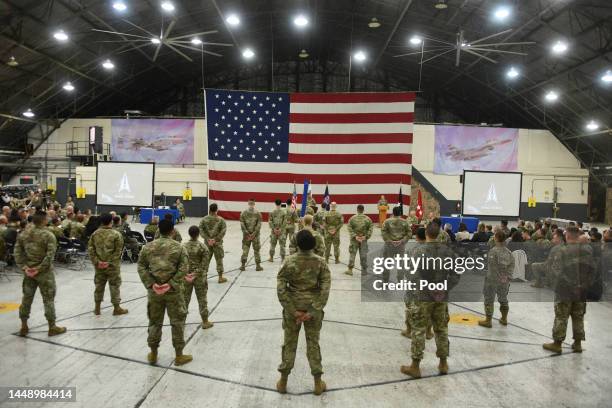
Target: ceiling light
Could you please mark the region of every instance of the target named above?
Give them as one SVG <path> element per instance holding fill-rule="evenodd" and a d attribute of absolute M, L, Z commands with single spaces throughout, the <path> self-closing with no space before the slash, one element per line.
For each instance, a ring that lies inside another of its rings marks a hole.
<path fill-rule="evenodd" d="M 309 53 L 306 51 L 308 50 L 302 49 L 298 55 L 301 58 L 307 58 L 309 57 Z"/>
<path fill-rule="evenodd" d="M 410 40 L 409 40 L 412 45 L 420 45 L 422 42 L 423 41 L 421 37 L 415 35 L 410 38 Z"/>
<path fill-rule="evenodd" d="M 253 58 L 255 55 L 254 51 L 252 49 L 248 48 L 247 48 L 243 50 L 242 55 L 244 58 L 249 59 Z"/>
<path fill-rule="evenodd" d="M 382 25 L 381 24 L 376 17 L 373 17 L 368 24 L 368 27 L 373 28 L 378 28 Z"/>
<path fill-rule="evenodd" d="M 69 92 L 71 92 L 75 90 L 75 88 L 70 81 L 68 81 L 63 85 L 63 89 Z"/>
<path fill-rule="evenodd" d="M 160 44 L 161 42 L 162 41 L 158 38 L 152 38 L 151 41 L 153 44 Z"/>
<path fill-rule="evenodd" d="M 515 67 L 511 67 L 506 73 L 507 77 L 513 79 L 519 76 L 520 74 L 520 73 Z"/>
<path fill-rule="evenodd" d="M 173 3 L 169 1 L 165 1 L 161 3 L 161 7 L 164 11 L 169 12 L 173 12 L 175 9 L 175 7 Z"/>
<path fill-rule="evenodd" d="M 510 8 L 506 6 L 500 6 L 494 11 L 494 15 L 497 20 L 502 21 L 506 19 L 510 16 Z"/>
<path fill-rule="evenodd" d="M 549 102 L 554 102 L 558 100 L 559 96 L 560 95 L 556 92 L 554 91 L 550 91 L 545 95 L 545 99 Z"/>
<path fill-rule="evenodd" d="M 127 8 L 127 6 L 125 2 L 121 1 L 115 1 L 112 6 L 114 9 L 121 12 L 126 10 Z"/>
<path fill-rule="evenodd" d="M 235 14 L 230 14 L 226 19 L 226 21 L 229 25 L 234 26 L 236 26 L 240 24 L 240 20 L 238 16 Z"/>
<path fill-rule="evenodd" d="M 586 129 L 590 131 L 595 131 L 599 129 L 599 124 L 593 120 L 592 120 L 588 122 L 586 126 Z"/>
<path fill-rule="evenodd" d="M 198 38 L 194 38 L 191 40 L 191 44 L 196 45 L 201 45 L 202 43 L 202 41 Z"/>
<path fill-rule="evenodd" d="M 106 59 L 102 64 L 103 67 L 108 70 L 112 70 L 115 66 L 109 59 Z"/>
<path fill-rule="evenodd" d="M 562 41 L 557 41 L 552 47 L 552 49 L 553 53 L 557 54 L 561 54 L 568 50 L 568 44 Z"/>
<path fill-rule="evenodd" d="M 445 0 L 439 0 L 434 6 L 436 9 L 441 10 L 448 8 L 448 5 L 447 5 Z"/>
<path fill-rule="evenodd" d="M 309 22 L 307 18 L 303 15 L 299 15 L 294 18 L 294 24 L 299 27 L 305 27 Z"/>
<path fill-rule="evenodd" d="M 35 116 L 35 115 L 29 107 L 27 110 L 28 111 L 23 112 L 22 115 L 28 118 L 31 118 Z"/>
<path fill-rule="evenodd" d="M 361 62 L 365 61 L 367 57 L 365 53 L 362 51 L 357 51 L 354 55 L 354 59 L 359 62 Z"/>
<path fill-rule="evenodd" d="M 9 66 L 14 67 L 18 66 L 19 64 L 15 57 L 13 56 L 11 56 L 7 62 L 6 64 Z"/>
<path fill-rule="evenodd" d="M 612 70 L 607 70 L 606 72 L 601 78 L 602 81 L 608 83 L 612 82 Z"/>
<path fill-rule="evenodd" d="M 67 41 L 69 37 L 68 36 L 63 30 L 59 30 L 54 33 L 53 36 L 55 39 L 61 42 L 63 42 Z"/>

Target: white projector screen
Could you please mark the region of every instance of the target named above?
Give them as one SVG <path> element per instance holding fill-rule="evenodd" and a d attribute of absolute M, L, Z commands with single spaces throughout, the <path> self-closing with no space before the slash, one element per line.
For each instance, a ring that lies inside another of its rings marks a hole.
<path fill-rule="evenodd" d="M 110 162 L 99 162 L 97 165 L 96 180 L 96 205 L 106 205 L 140 207 L 152 207 L 153 203 L 154 181 L 155 167 L 154 163 Z"/>
<path fill-rule="evenodd" d="M 519 217 L 522 187 L 522 173 L 509 172 L 468 171 L 466 170 L 463 177 L 463 186 L 462 201 L 463 215 L 484 216 L 515 217 Z"/>

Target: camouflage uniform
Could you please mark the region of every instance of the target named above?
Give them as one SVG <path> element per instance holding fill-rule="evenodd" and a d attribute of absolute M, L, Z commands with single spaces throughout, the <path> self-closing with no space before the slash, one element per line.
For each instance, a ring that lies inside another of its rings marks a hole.
<path fill-rule="evenodd" d="M 325 252 L 325 244 L 324 240 L 322 236 L 319 232 L 314 230 L 310 226 L 302 228 L 310 230 L 312 234 L 315 239 L 316 243 L 315 247 L 313 251 L 316 255 L 323 257 Z M 295 254 L 298 250 L 296 238 L 296 235 L 293 235 L 290 242 L 289 249 L 289 254 Z"/>
<path fill-rule="evenodd" d="M 95 285 L 94 298 L 95 303 L 99 305 L 103 300 L 106 284 L 108 281 L 111 299 L 111 303 L 118 308 L 121 301 L 120 294 L 121 276 L 120 272 L 121 258 L 123 247 L 123 239 L 121 234 L 114 229 L 107 226 L 100 226 L 91 236 L 88 243 L 88 253 L 95 269 L 94 281 Z M 110 263 L 107 269 L 99 269 L 98 264 L 100 261 Z"/>
<path fill-rule="evenodd" d="M 214 256 L 216 263 L 216 270 L 220 278 L 224 272 L 223 259 L 224 255 L 223 240 L 227 229 L 225 220 L 221 217 L 217 215 L 206 215 L 201 221 L 199 226 L 201 235 L 207 248 L 206 270 L 207 272 L 212 257 Z M 210 246 L 208 242 L 209 239 L 215 239 L 215 245 Z"/>
<path fill-rule="evenodd" d="M 411 310 L 412 304 L 418 299 L 414 291 L 407 290 L 404 296 L 404 300 L 406 308 L 405 311 L 405 318 L 406 332 L 411 334 L 412 319 Z M 406 253 L 412 258 L 413 258 L 419 255 L 423 249 L 426 243 L 422 242 L 416 242 L 415 246 L 411 247 Z M 418 286 L 418 281 L 414 279 L 418 276 L 415 274 L 408 273 L 403 276 L 406 280 L 410 281 L 414 281 Z M 427 328 L 429 332 L 431 329 L 431 322 L 428 318 Z"/>
<path fill-rule="evenodd" d="M 406 218 L 406 222 L 410 225 L 408 226 L 416 225 L 420 224 L 420 223 L 417 217 L 415 216 L 410 215 Z"/>
<path fill-rule="evenodd" d="M 281 259 L 284 260 L 285 256 L 286 239 L 286 235 L 283 230 L 284 230 L 286 223 L 286 219 L 287 215 L 284 209 L 277 208 L 269 214 L 269 218 L 268 223 L 271 231 L 270 234 L 270 260 L 274 257 L 275 250 L 277 243 L 280 245 L 280 251 Z"/>
<path fill-rule="evenodd" d="M 144 233 L 149 234 L 153 237 L 154 237 L 157 235 L 158 229 L 158 224 L 149 223 L 144 229 Z"/>
<path fill-rule="evenodd" d="M 327 262 L 329 260 L 332 244 L 334 248 L 334 254 L 336 262 L 338 262 L 340 253 L 340 230 L 344 223 L 342 214 L 341 214 L 336 210 L 331 210 L 326 212 L 324 220 L 325 228 L 324 227 L 325 237 L 325 243 L 326 247 L 325 252 L 325 258 Z"/>
<path fill-rule="evenodd" d="M 182 237 L 180 233 L 177 229 L 174 229 L 170 235 L 169 238 L 170 238 L 180 243 L 182 242 Z M 154 239 L 156 239 L 160 238 L 160 234 L 159 229 L 157 229 L 154 236 Z"/>
<path fill-rule="evenodd" d="M 504 246 L 496 245 L 488 251 L 488 266 L 485 278 L 483 291 L 484 297 L 484 302 L 485 314 L 488 318 L 493 317 L 495 296 L 497 295 L 498 302 L 500 303 L 500 311 L 503 313 L 509 310 L 508 300 L 507 297 L 514 268 L 514 259 L 510 250 Z"/>
<path fill-rule="evenodd" d="M 184 246 L 188 256 L 189 274 L 193 274 L 195 278 L 192 282 L 184 281 L 185 305 L 187 312 L 188 310 L 190 301 L 194 288 L 198 303 L 200 316 L 203 322 L 207 322 L 209 313 L 207 306 L 207 297 L 208 283 L 207 279 L 208 267 L 207 260 L 211 259 L 207 248 L 201 241 L 190 239 Z"/>
<path fill-rule="evenodd" d="M 443 291 L 431 291 L 425 289 L 416 293 L 416 299 L 409 307 L 410 311 L 412 330 L 411 334 L 412 338 L 411 351 L 413 360 L 422 360 L 425 347 L 425 333 L 428 322 L 431 318 L 435 337 L 436 347 L 436 353 L 439 358 L 446 358 L 449 354 L 448 325 L 448 293 Z M 435 265 L 429 265 L 430 269 L 423 267 L 417 270 L 413 278 L 418 282 L 422 279 L 432 282 L 440 282 L 447 281 L 448 290 L 452 289 L 459 281 L 459 276 L 453 270 L 437 269 Z M 418 257 L 423 256 L 433 258 L 439 258 L 453 257 L 453 253 L 447 246 L 434 242 L 427 242 L 414 253 Z"/>
<path fill-rule="evenodd" d="M 242 211 L 240 218 L 241 229 L 243 233 L 242 246 L 242 252 L 241 261 L 242 265 L 246 264 L 250 246 L 252 245 L 255 259 L 257 265 L 261 264 L 260 249 L 260 232 L 262 221 L 261 214 L 256 210 L 249 210 Z M 253 240 L 247 240 L 246 235 L 254 235 Z"/>
<path fill-rule="evenodd" d="M 549 285 L 552 281 L 552 262 L 556 255 L 556 252 L 562 249 L 564 247 L 560 244 L 555 245 L 551 248 L 546 260 L 543 262 L 535 262 L 531 264 L 531 269 L 532 273 L 535 277 L 535 287 L 542 287 L 545 285 Z"/>
<path fill-rule="evenodd" d="M 327 302 L 329 296 L 331 281 L 330 271 L 322 258 L 309 251 L 298 250 L 296 254 L 288 256 L 277 275 L 277 292 L 279 300 L 283 308 L 283 320 L 284 340 L 282 348 L 282 361 L 278 368 L 279 373 L 289 375 L 294 365 L 299 334 L 302 324 L 296 324 L 294 313 L 298 311 L 306 311 L 312 316 L 310 320 L 303 322 L 306 334 L 307 355 L 312 375 L 319 375 L 323 374 L 319 344 L 320 332 L 324 315 L 323 309 Z"/>
<path fill-rule="evenodd" d="M 441 228 L 437 238 L 437 242 L 446 243 L 450 242 L 450 237 L 448 233 L 442 229 Z"/>
<path fill-rule="evenodd" d="M 317 206 L 317 202 L 316 201 L 312 195 L 313 194 L 309 194 L 307 197 L 307 205 L 308 207 Z"/>
<path fill-rule="evenodd" d="M 66 237 L 70 237 L 71 235 L 69 234 L 71 234 L 70 230 L 72 222 L 73 222 L 72 219 L 66 218 L 61 223 L 61 227 L 64 232 L 64 234 Z"/>
<path fill-rule="evenodd" d="M 360 266 L 363 275 L 367 272 L 367 261 L 368 245 L 367 240 L 371 237 L 373 230 L 373 222 L 366 214 L 356 214 L 350 218 L 347 227 L 350 239 L 349 248 L 349 253 L 348 268 L 351 269 L 354 267 L 355 259 L 357 253 L 359 250 L 360 262 Z M 362 236 L 366 239 L 360 242 L 356 238 L 357 236 Z"/>
<path fill-rule="evenodd" d="M 131 229 L 128 222 L 123 222 L 119 231 L 123 238 L 125 247 L 129 250 L 131 255 L 134 259 L 139 254 L 141 246 L 137 239 L 129 235 L 131 233 Z"/>
<path fill-rule="evenodd" d="M 55 277 L 52 268 L 52 264 L 57 246 L 57 242 L 54 235 L 44 227 L 35 226 L 25 230 L 18 236 L 14 251 L 15 262 L 20 269 L 27 267 L 33 267 L 38 268 L 39 273 L 32 278 L 25 274 L 22 286 L 23 292 L 23 297 L 19 311 L 19 315 L 22 320 L 29 318 L 31 307 L 37 288 L 39 288 L 43 301 L 46 318 L 50 324 L 54 323 L 56 319 L 54 300 L 56 292 L 56 288 Z"/>
<path fill-rule="evenodd" d="M 184 220 L 185 218 L 185 210 L 184 205 L 182 202 L 178 204 L 177 203 L 176 207 L 179 212 L 179 218 L 180 220 Z"/>
<path fill-rule="evenodd" d="M 189 267 L 188 255 L 184 247 L 174 240 L 166 236 L 162 237 L 145 245 L 141 252 L 138 263 L 138 272 L 143 283 L 148 292 L 147 314 L 149 319 L 148 344 L 152 349 L 157 349 L 161 340 L 164 315 L 167 310 L 172 330 L 172 342 L 179 355 L 185 345 L 184 334 L 184 325 L 187 312 L 185 308 L 184 293 L 184 277 L 188 271 Z M 153 283 L 162 284 L 167 283 L 171 286 L 170 290 L 162 295 L 157 295 L 152 288 Z"/>
<path fill-rule="evenodd" d="M 391 218 L 386 220 L 382 228 L 382 235 L 384 242 L 383 256 L 387 258 L 395 257 L 398 254 L 403 256 L 405 249 L 405 243 L 411 238 L 412 234 L 411 229 L 407 222 L 398 216 L 394 216 Z M 383 275 L 383 281 L 388 283 L 391 271 L 385 268 Z M 398 272 L 398 281 L 403 278 L 403 273 Z M 399 242 L 397 245 L 393 242 Z"/>
<path fill-rule="evenodd" d="M 298 221 L 299 217 L 297 212 L 298 211 L 289 207 L 285 211 L 286 213 L 284 235 L 285 235 L 284 240 L 291 242 L 295 233 L 295 226 Z"/>
<path fill-rule="evenodd" d="M 64 235 L 63 230 L 59 226 L 52 225 L 47 227 L 47 228 L 58 240 L 60 237 L 64 237 Z"/>
<path fill-rule="evenodd" d="M 324 229 L 325 224 L 324 220 L 327 213 L 327 211 L 323 209 L 320 209 L 314 216 L 313 220 L 317 230 L 321 230 Z"/>

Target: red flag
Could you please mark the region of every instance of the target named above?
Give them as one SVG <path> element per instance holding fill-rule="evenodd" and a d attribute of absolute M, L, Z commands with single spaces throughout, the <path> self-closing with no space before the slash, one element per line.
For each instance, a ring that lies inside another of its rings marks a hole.
<path fill-rule="evenodd" d="M 416 209 L 416 217 L 417 217 L 419 221 L 423 218 L 423 205 L 421 191 L 422 190 L 418 190 L 417 204 Z"/>

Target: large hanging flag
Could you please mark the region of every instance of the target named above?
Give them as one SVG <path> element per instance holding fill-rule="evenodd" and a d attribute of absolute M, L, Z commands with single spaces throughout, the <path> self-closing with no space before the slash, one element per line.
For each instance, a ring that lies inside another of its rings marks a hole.
<path fill-rule="evenodd" d="M 403 207 L 404 207 L 402 190 L 402 186 L 400 185 L 398 197 L 398 205 L 400 209 L 400 215 L 403 215 Z"/>
<path fill-rule="evenodd" d="M 323 203 L 323 208 L 327 211 L 331 210 L 330 209 L 331 200 L 329 192 L 329 187 L 327 184 L 325 190 L 322 205 Z"/>
<path fill-rule="evenodd" d="M 418 190 L 417 201 L 416 212 L 416 216 L 419 221 L 423 218 L 424 213 L 423 210 L 423 206 L 421 190 Z"/>
<path fill-rule="evenodd" d="M 206 90 L 206 105 L 208 137 L 209 200 L 218 204 L 221 215 L 228 219 L 237 219 L 251 197 L 261 202 L 272 202 L 287 195 L 293 181 L 306 179 L 316 184 L 329 182 L 329 188 L 334 190 L 334 201 L 338 203 L 338 210 L 348 217 L 355 213 L 356 204 L 364 204 L 366 213 L 374 220 L 378 219 L 377 203 L 381 195 L 395 196 L 397 185 L 389 180 L 403 180 L 403 204 L 409 204 L 410 198 L 414 100 L 415 93 L 283 93 Z"/>
<path fill-rule="evenodd" d="M 304 216 L 306 212 L 307 202 L 307 196 L 309 189 L 309 182 L 308 180 L 304 180 L 304 185 L 302 198 L 301 213 L 301 217 L 305 217 Z"/>
<path fill-rule="evenodd" d="M 292 196 L 291 207 L 292 210 L 296 210 L 297 208 L 297 194 L 296 185 L 294 181 L 294 187 Z"/>

